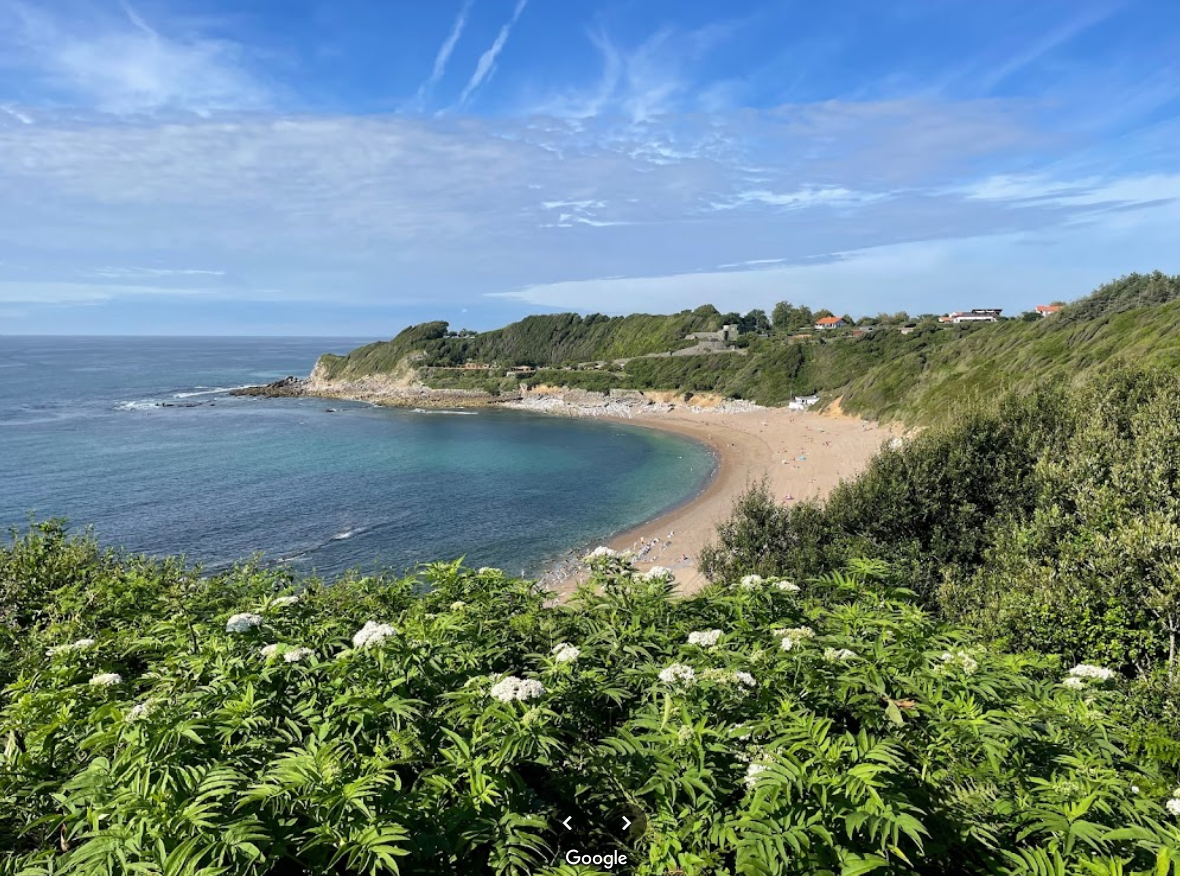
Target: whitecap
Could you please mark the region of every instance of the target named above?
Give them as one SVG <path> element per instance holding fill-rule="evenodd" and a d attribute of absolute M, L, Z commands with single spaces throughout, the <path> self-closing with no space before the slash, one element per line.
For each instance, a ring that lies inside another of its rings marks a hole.
<path fill-rule="evenodd" d="M 196 387 L 193 391 L 179 392 L 173 393 L 172 398 L 186 398 L 230 392 L 234 390 L 248 388 L 251 384 L 228 387 Z"/>
<path fill-rule="evenodd" d="M 411 412 L 420 414 L 441 415 L 449 415 L 472 416 L 478 415 L 477 412 L 470 411 L 439 409 L 430 409 L 414 408 Z"/>

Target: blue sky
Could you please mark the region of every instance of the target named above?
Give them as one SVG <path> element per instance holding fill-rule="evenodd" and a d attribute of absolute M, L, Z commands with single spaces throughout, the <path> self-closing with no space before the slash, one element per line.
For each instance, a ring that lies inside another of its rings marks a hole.
<path fill-rule="evenodd" d="M 1084 294 L 1101 282 L 1132 270 L 1180 271 L 1180 7 L 1174 0 L 837 0 L 833 3 L 678 0 L 222 0 L 0 0 L 0 333 L 391 335 L 410 322 L 436 318 L 483 330 L 535 311 L 668 312 L 708 302 L 742 311 L 785 299 L 854 314 L 997 306 L 1013 311 Z"/>

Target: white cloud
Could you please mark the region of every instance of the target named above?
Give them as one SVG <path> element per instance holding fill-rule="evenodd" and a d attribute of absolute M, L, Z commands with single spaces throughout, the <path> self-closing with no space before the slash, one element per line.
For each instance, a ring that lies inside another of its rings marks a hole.
<path fill-rule="evenodd" d="M 897 102 L 886 104 L 827 104 L 706 118 L 676 117 L 636 125 L 628 119 L 493 121 L 413 117 L 284 117 L 238 114 L 164 121 L 120 119 L 38 111 L 34 125 L 0 125 L 0 281 L 5 301 L 86 301 L 180 295 L 371 306 L 414 299 L 436 308 L 469 304 L 487 293 L 509 293 L 496 302 L 584 309 L 676 309 L 706 301 L 766 306 L 790 290 L 808 303 L 843 290 L 940 298 L 950 293 L 948 277 L 965 287 L 987 279 L 1016 290 L 1022 277 L 1047 276 L 1030 255 L 1049 252 L 1073 273 L 1091 272 L 1091 285 L 1126 267 L 1164 267 L 1174 248 L 1161 242 L 1175 214 L 1153 202 L 1180 194 L 1180 173 L 1060 181 L 1051 171 L 1002 174 L 1004 154 L 1040 139 L 1008 108 L 992 101 L 966 107 Z M 1067 242 L 1105 252 L 1096 230 L 1136 227 L 1115 256 L 1071 252 Z M 949 252 L 955 258 L 991 254 L 966 271 L 934 256 Z M 1008 240 L 995 248 L 955 249 L 950 240 Z"/>
<path fill-rule="evenodd" d="M 625 313 L 641 310 L 671 312 L 709 301 L 724 310 L 768 309 L 777 301 L 790 300 L 855 314 L 904 309 L 917 313 L 968 307 L 998 306 L 1017 314 L 1047 300 L 1080 298 L 1102 282 L 1127 272 L 1157 268 L 1180 273 L 1180 257 L 1171 245 L 1175 224 L 1180 222 L 1180 201 L 1151 212 L 1117 214 L 1110 222 L 1075 226 L 1044 232 L 1026 232 L 903 243 L 830 254 L 813 262 L 742 271 L 714 271 L 641 277 L 590 279 L 529 286 L 494 296 L 549 308 Z M 763 260 L 745 263 L 769 265 L 774 260 Z"/>
<path fill-rule="evenodd" d="M 435 59 L 430 77 L 420 87 L 417 96 L 417 100 L 419 108 L 424 106 L 434 87 L 443 77 L 450 59 L 459 40 L 465 28 L 474 0 L 465 0 L 446 38 L 440 47 Z"/>
<path fill-rule="evenodd" d="M 32 116 L 11 105 L 5 104 L 0 104 L 0 110 L 22 124 L 28 125 L 35 123 Z"/>
<path fill-rule="evenodd" d="M 512 29 L 523 12 L 529 0 L 517 0 L 512 17 L 500 30 L 494 42 L 480 57 L 474 72 L 459 97 L 458 106 L 464 107 L 476 90 L 493 75 L 495 62 L 506 44 Z"/>
<path fill-rule="evenodd" d="M 63 102 L 113 113 L 132 113 L 164 109 L 175 109 L 205 113 L 220 109 L 256 109 L 270 104 L 270 91 L 247 70 L 245 49 L 234 43 L 186 33 L 170 36 L 152 27 L 126 2 L 120 16 L 92 8 L 71 16 L 49 14 L 46 9 L 15 0 L 0 0 L 0 66 L 13 67 Z"/>
<path fill-rule="evenodd" d="M 748 190 L 738 192 L 732 199 L 711 205 L 714 210 L 727 210 L 757 204 L 790 209 L 803 209 L 819 206 L 846 206 L 871 203 L 889 197 L 890 193 L 871 193 L 854 191 L 838 186 L 808 186 L 796 191 L 779 193 L 763 190 Z"/>
<path fill-rule="evenodd" d="M 174 277 L 209 276 L 221 277 L 225 275 L 225 271 L 199 269 L 145 268 L 141 267 L 98 267 L 89 272 L 92 276 L 109 279 L 132 279 Z"/>

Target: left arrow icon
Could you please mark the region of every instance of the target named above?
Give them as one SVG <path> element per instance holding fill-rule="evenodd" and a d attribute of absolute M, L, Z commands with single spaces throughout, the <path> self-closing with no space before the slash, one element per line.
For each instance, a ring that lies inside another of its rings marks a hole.
<path fill-rule="evenodd" d="M 572 817 L 567 817 L 561 824 L 568 830 L 573 830 L 569 823 Z"/>

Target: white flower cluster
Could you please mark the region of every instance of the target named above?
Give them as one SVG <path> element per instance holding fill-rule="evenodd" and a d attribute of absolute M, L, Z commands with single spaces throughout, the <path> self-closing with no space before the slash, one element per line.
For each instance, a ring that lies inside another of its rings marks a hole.
<path fill-rule="evenodd" d="M 753 789 L 757 782 L 759 776 L 768 769 L 767 765 L 758 763 L 750 763 L 748 767 L 744 782 L 748 789 Z"/>
<path fill-rule="evenodd" d="M 775 634 L 782 637 L 781 644 L 782 650 L 789 651 L 804 641 L 815 637 L 815 632 L 809 627 L 801 627 L 776 630 Z"/>
<path fill-rule="evenodd" d="M 284 661 L 288 663 L 293 663 L 300 662 L 307 657 L 314 653 L 312 649 L 305 647 L 299 647 L 287 651 L 283 656 Z"/>
<path fill-rule="evenodd" d="M 691 686 L 695 681 L 696 676 L 695 671 L 692 667 L 683 664 L 675 663 L 666 668 L 659 673 L 659 679 L 664 683 L 675 686 Z"/>
<path fill-rule="evenodd" d="M 714 629 L 705 631 L 694 631 L 690 633 L 687 640 L 688 644 L 697 645 L 706 648 L 710 648 L 716 645 L 722 634 L 721 629 Z"/>
<path fill-rule="evenodd" d="M 296 595 L 290 595 L 278 597 L 271 601 L 270 607 L 275 608 L 280 608 L 289 606 L 297 603 L 300 601 L 300 597 Z"/>
<path fill-rule="evenodd" d="M 780 591 L 789 592 L 800 592 L 800 587 L 792 582 L 783 580 L 775 582 L 773 586 Z"/>
<path fill-rule="evenodd" d="M 825 648 L 823 655 L 824 660 L 828 662 L 840 662 L 857 657 L 854 651 L 846 649 Z"/>
<path fill-rule="evenodd" d="M 555 660 L 560 663 L 567 663 L 575 661 L 580 655 L 580 649 L 567 643 L 563 642 L 555 646 L 551 652 Z"/>
<path fill-rule="evenodd" d="M 740 589 L 749 590 L 754 590 L 759 588 L 764 584 L 764 580 L 761 576 L 754 574 L 743 576 L 736 586 Z"/>
<path fill-rule="evenodd" d="M 226 628 L 226 632 L 237 633 L 249 632 L 258 626 L 263 622 L 263 618 L 259 615 L 254 613 L 240 613 L 234 615 L 227 621 Z"/>
<path fill-rule="evenodd" d="M 544 692 L 544 688 L 540 681 L 529 679 L 523 679 L 513 676 L 508 676 L 493 686 L 490 691 L 490 695 L 495 699 L 502 702 L 525 701 L 540 697 Z"/>
<path fill-rule="evenodd" d="M 1067 687 L 1073 689 L 1082 689 L 1086 687 L 1087 683 L 1085 679 L 1074 676 L 1068 676 L 1063 679 L 1063 684 Z"/>
<path fill-rule="evenodd" d="M 261 655 L 265 658 L 269 659 L 278 655 L 282 647 L 282 645 L 275 643 L 262 647 L 260 650 Z"/>
<path fill-rule="evenodd" d="M 674 578 L 674 572 L 666 567 L 658 566 L 654 566 L 641 576 L 643 580 L 647 581 L 660 580 L 669 580 Z"/>
<path fill-rule="evenodd" d="M 1118 673 L 1110 669 L 1093 665 L 1085 664 L 1080 664 L 1075 666 L 1068 671 L 1068 676 L 1080 679 L 1104 682 L 1114 679 Z"/>
<path fill-rule="evenodd" d="M 731 671 L 715 668 L 704 670 L 703 678 L 726 687 L 735 687 L 741 693 L 748 693 L 757 683 L 753 675 L 744 671 Z"/>
<path fill-rule="evenodd" d="M 1174 816 L 1180 816 L 1180 786 L 1173 791 L 1172 796 L 1165 804 L 1166 809 Z M 1134 788 L 1135 793 L 1138 793 L 1138 789 Z"/>
<path fill-rule="evenodd" d="M 456 600 L 450 604 L 449 609 L 454 612 L 460 611 L 465 608 L 466 604 L 463 600 Z"/>
<path fill-rule="evenodd" d="M 497 575 L 502 574 L 502 570 L 494 567 L 480 567 L 477 571 L 477 575 Z"/>
<path fill-rule="evenodd" d="M 125 719 L 128 722 L 134 722 L 148 717 L 158 707 L 158 701 L 153 699 L 149 699 L 132 707 L 126 714 Z"/>
<path fill-rule="evenodd" d="M 978 667 L 977 661 L 965 650 L 960 649 L 955 651 L 944 651 L 939 658 L 942 664 L 941 669 L 949 669 L 953 667 L 961 669 L 966 674 L 972 674 Z"/>
<path fill-rule="evenodd" d="M 389 637 L 397 634 L 397 630 L 388 624 L 369 621 L 353 636 L 353 648 L 363 648 L 379 644 Z"/>
<path fill-rule="evenodd" d="M 108 687 L 121 684 L 123 680 L 121 675 L 117 673 L 101 673 L 94 676 L 89 680 L 89 684 L 93 686 L 104 687 Z"/>
<path fill-rule="evenodd" d="M 593 566 L 603 561 L 612 560 L 616 560 L 629 561 L 633 555 L 628 551 L 617 551 L 606 546 L 599 546 L 582 558 L 585 564 Z"/>
<path fill-rule="evenodd" d="M 96 644 L 94 638 L 83 638 L 72 643 L 51 647 L 45 652 L 48 657 L 54 657 L 62 654 L 89 649 Z"/>

